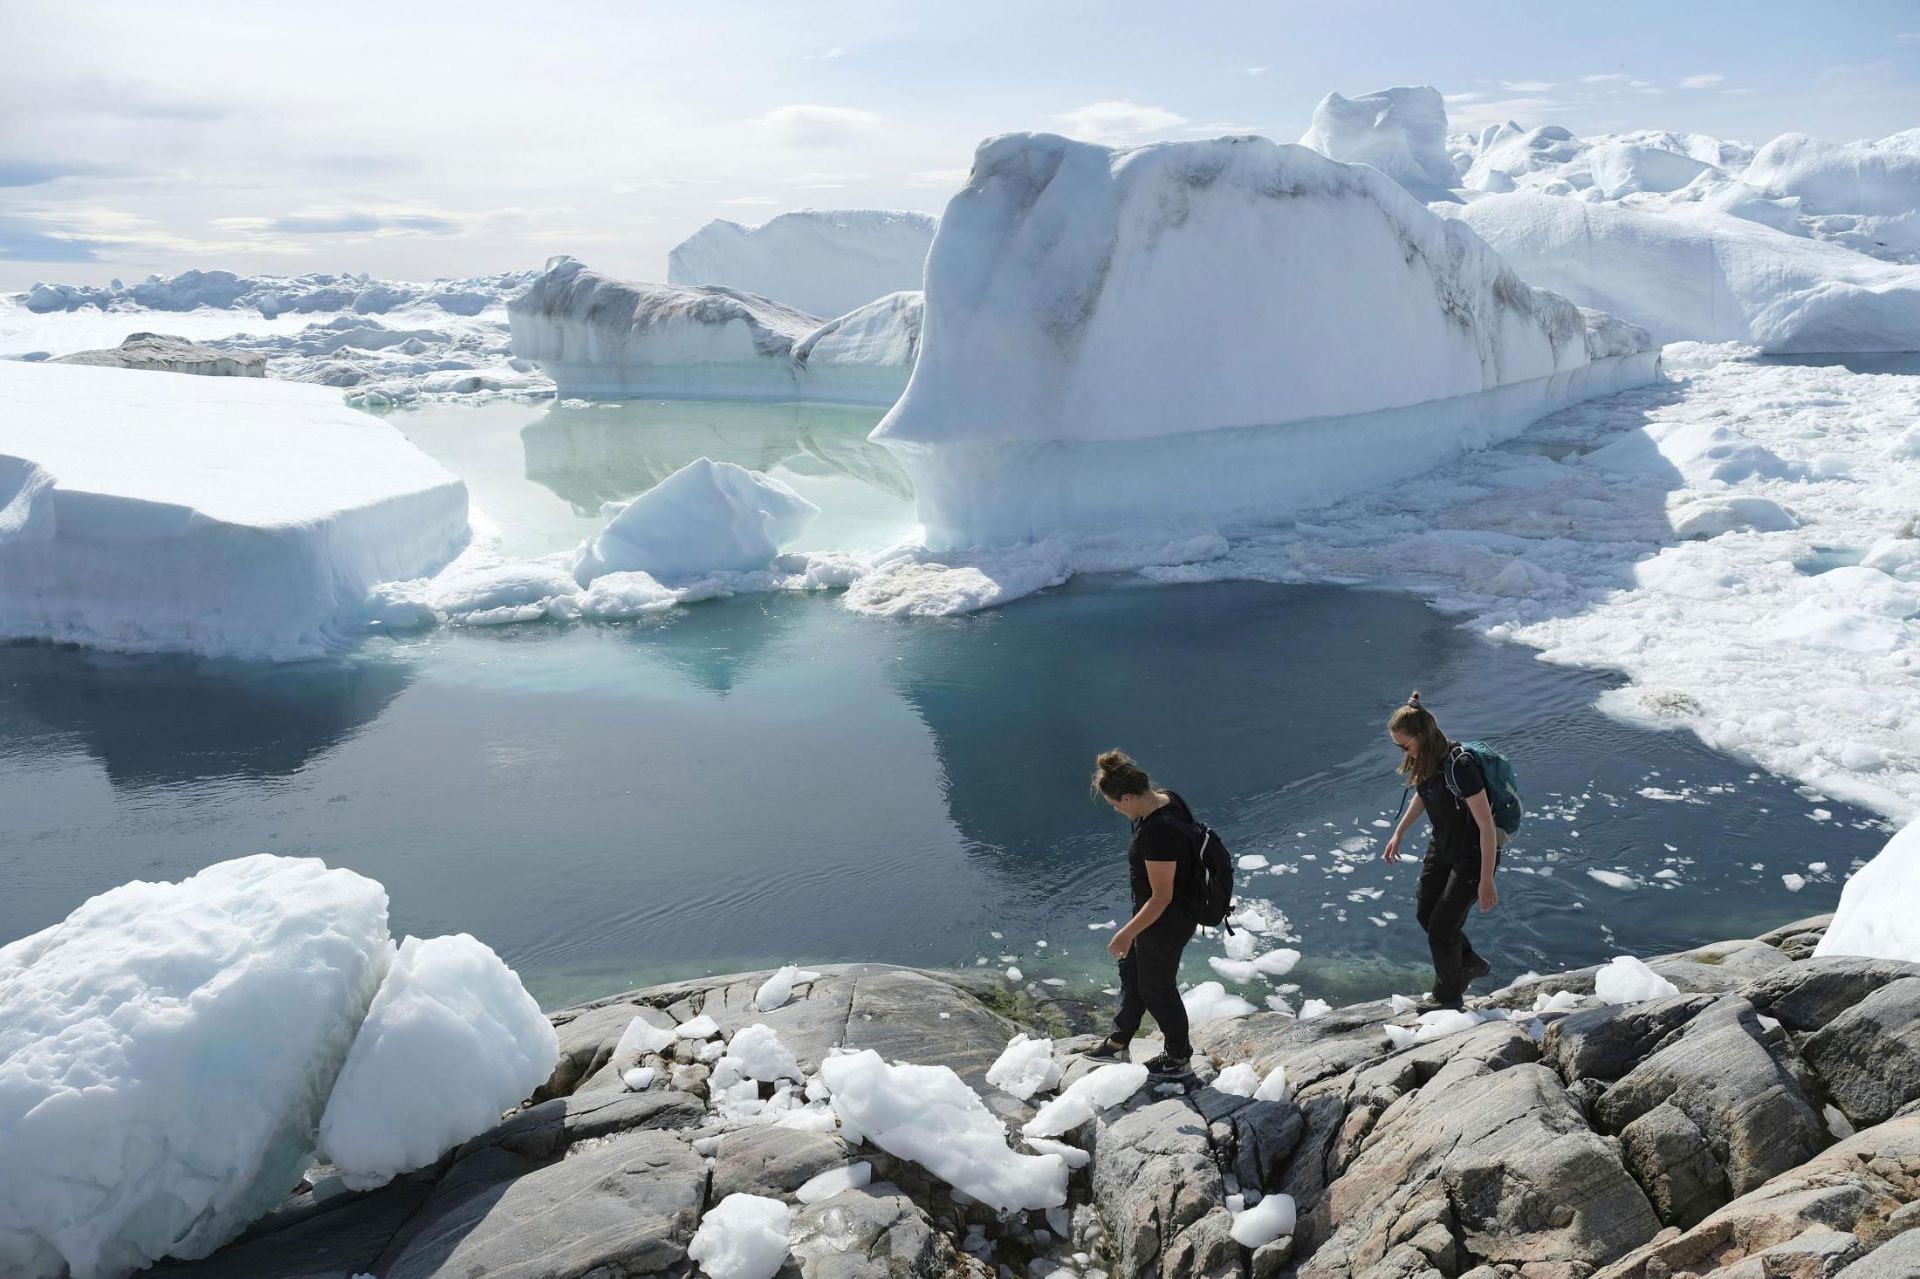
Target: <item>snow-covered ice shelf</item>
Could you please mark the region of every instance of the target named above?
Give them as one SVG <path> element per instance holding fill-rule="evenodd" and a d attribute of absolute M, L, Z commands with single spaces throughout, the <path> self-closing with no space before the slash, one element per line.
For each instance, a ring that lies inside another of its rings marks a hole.
<path fill-rule="evenodd" d="M 1381 173 L 1254 137 L 1112 149 L 1046 135 L 991 138 L 977 152 L 969 185 L 950 202 L 928 262 L 927 337 L 907 390 L 873 435 L 897 451 L 914 479 L 918 512 L 932 548 L 1009 544 L 1062 530 L 1192 513 L 1276 515 L 1420 473 L 1468 449 L 1501 440 L 1566 404 L 1650 380 L 1659 361 L 1645 333 L 1528 286 L 1464 226 L 1441 220 Z"/>
<path fill-rule="evenodd" d="M 257 379 L 207 379 L 124 370 L 0 362 L 0 637 L 47 639 L 126 651 L 180 650 L 213 656 L 284 659 L 317 655 L 344 636 L 374 584 L 434 571 L 468 540 L 466 487 L 390 426 L 343 405 L 336 390 Z"/>

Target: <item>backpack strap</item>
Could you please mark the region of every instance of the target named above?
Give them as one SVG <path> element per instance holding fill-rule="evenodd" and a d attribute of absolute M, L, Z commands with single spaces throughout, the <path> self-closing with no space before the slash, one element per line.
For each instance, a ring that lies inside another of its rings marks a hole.
<path fill-rule="evenodd" d="M 1452 747 L 1442 765 L 1443 780 L 1448 790 L 1459 804 L 1464 805 L 1465 800 L 1458 787 L 1454 774 L 1454 766 L 1457 759 L 1463 754 L 1469 753 L 1464 745 L 1453 742 Z"/>

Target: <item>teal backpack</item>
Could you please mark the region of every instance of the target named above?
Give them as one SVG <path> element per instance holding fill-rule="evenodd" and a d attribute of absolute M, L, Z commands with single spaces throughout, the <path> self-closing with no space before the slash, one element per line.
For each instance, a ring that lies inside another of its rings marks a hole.
<path fill-rule="evenodd" d="M 1516 834 L 1523 820 L 1524 806 L 1510 761 L 1486 742 L 1477 740 L 1458 743 L 1444 765 L 1445 784 L 1456 799 L 1463 799 L 1453 777 L 1454 764 L 1460 752 L 1471 754 L 1483 771 L 1490 807 L 1497 827 L 1508 839 Z"/>

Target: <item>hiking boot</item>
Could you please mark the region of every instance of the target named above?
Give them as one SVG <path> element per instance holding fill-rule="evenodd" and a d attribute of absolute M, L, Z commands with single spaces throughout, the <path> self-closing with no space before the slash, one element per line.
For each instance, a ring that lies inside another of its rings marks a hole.
<path fill-rule="evenodd" d="M 1190 1074 L 1191 1056 L 1175 1058 L 1163 1053 L 1150 1059 L 1146 1064 L 1150 1077 L 1162 1079 L 1176 1078 Z"/>
<path fill-rule="evenodd" d="M 1440 1010 L 1463 1011 L 1464 1006 L 1462 997 L 1457 996 L 1449 1000 L 1443 999 L 1433 992 L 1429 992 L 1420 999 L 1418 1006 L 1419 1010 L 1423 1012 Z"/>
<path fill-rule="evenodd" d="M 1470 984 L 1474 981 L 1486 976 L 1491 972 L 1491 965 L 1482 957 L 1475 955 L 1466 965 L 1463 972 L 1463 984 Z"/>
<path fill-rule="evenodd" d="M 1112 1061 L 1125 1059 L 1129 1045 L 1109 1037 L 1094 1048 L 1082 1051 L 1079 1055 L 1091 1059 L 1103 1061 Z"/>

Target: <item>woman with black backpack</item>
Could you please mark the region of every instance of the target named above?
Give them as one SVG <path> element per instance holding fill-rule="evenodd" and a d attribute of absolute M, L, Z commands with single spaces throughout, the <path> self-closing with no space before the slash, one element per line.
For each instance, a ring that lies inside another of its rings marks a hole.
<path fill-rule="evenodd" d="M 1475 901 L 1486 914 L 1499 904 L 1494 879 L 1501 839 L 1489 799 L 1486 777 L 1477 757 L 1445 736 L 1415 690 L 1406 704 L 1395 710 L 1388 722 L 1388 734 L 1403 756 L 1400 768 L 1414 794 L 1386 844 L 1383 856 L 1390 863 L 1400 861 L 1400 847 L 1410 827 L 1424 813 L 1431 818 L 1433 838 L 1424 857 L 1417 892 L 1417 920 L 1428 936 L 1435 975 L 1432 991 L 1421 1001 L 1424 1008 L 1461 1009 L 1467 984 L 1490 972 L 1490 965 L 1475 952 L 1463 929 Z"/>
<path fill-rule="evenodd" d="M 1200 872 L 1196 818 L 1178 794 L 1155 787 L 1146 773 L 1122 751 L 1111 750 L 1099 755 L 1092 784 L 1094 793 L 1131 821 L 1132 835 L 1128 848 L 1133 914 L 1108 943 L 1108 951 L 1119 960 L 1121 1000 L 1110 1037 L 1084 1055 L 1109 1060 L 1124 1056 L 1144 1014 L 1150 1013 L 1164 1036 L 1165 1051 L 1145 1063 L 1154 1076 L 1178 1076 L 1188 1072 L 1192 1051 L 1187 1013 L 1177 983 L 1181 955 L 1196 930 L 1195 896 Z"/>

